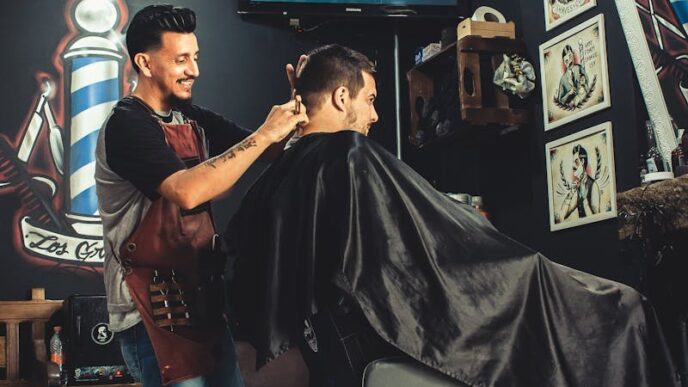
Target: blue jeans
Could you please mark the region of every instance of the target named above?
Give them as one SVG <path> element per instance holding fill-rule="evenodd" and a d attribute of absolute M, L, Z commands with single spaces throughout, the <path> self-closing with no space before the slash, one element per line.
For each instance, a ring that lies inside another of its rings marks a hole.
<path fill-rule="evenodd" d="M 157 387 L 162 386 L 159 369 L 152 345 L 143 323 L 141 322 L 134 326 L 117 334 L 124 360 L 130 372 L 136 381 L 142 383 L 144 387 Z M 238 387 L 244 387 L 244 385 L 238 365 L 233 340 L 228 330 L 223 342 L 223 354 L 213 371 L 207 374 L 170 385 L 172 387 L 213 387 L 217 386 Z"/>

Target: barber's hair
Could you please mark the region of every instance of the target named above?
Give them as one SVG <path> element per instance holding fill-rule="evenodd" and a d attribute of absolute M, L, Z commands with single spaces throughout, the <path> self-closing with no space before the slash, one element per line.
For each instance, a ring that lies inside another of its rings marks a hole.
<path fill-rule="evenodd" d="M 364 85 L 362 71 L 373 75 L 375 71 L 375 66 L 366 56 L 352 49 L 336 44 L 331 44 L 317 48 L 308 53 L 308 59 L 303 65 L 296 79 L 295 86 L 297 94 L 301 95 L 303 101 L 310 113 L 316 111 L 320 104 L 324 93 L 328 93 L 341 86 L 347 87 L 352 98 L 356 97 Z"/>
<path fill-rule="evenodd" d="M 579 157 L 583 160 L 583 165 L 584 169 L 587 169 L 588 163 L 588 155 L 586 150 L 582 145 L 578 144 L 573 147 L 572 151 L 572 155 L 578 153 Z"/>
<path fill-rule="evenodd" d="M 195 12 L 187 8 L 177 7 L 170 5 L 150 5 L 137 12 L 132 19 L 126 33 L 126 43 L 130 59 L 134 68 L 138 73 L 140 69 L 134 61 L 135 54 L 158 48 L 161 46 L 161 36 L 163 32 L 193 33 L 196 27 L 196 17 Z"/>

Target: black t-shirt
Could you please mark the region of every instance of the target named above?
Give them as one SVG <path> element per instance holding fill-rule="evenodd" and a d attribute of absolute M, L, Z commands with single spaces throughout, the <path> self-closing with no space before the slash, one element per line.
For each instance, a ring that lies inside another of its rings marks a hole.
<path fill-rule="evenodd" d="M 167 144 L 160 124 L 145 105 L 134 97 L 125 97 L 117 103 L 105 127 L 105 146 L 107 163 L 113 171 L 123 178 L 129 181 L 149 199 L 154 200 L 160 196 L 157 190 L 162 181 L 174 173 L 187 167 Z M 209 144 L 210 157 L 220 154 L 252 133 L 219 115 L 193 104 L 182 113 L 186 118 L 196 121 L 203 129 Z"/>

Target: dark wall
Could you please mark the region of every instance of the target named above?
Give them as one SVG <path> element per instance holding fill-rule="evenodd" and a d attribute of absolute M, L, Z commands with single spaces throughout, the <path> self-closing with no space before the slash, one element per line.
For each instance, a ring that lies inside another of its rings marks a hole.
<path fill-rule="evenodd" d="M 541 0 L 521 0 L 523 34 L 531 58 L 539 58 L 538 45 L 599 14 L 604 13 L 611 100 L 611 108 L 593 114 L 545 133 L 542 120 L 541 90 L 536 88 L 535 123 L 533 127 L 534 141 L 537 151 L 536 165 L 532 172 L 533 210 L 533 219 L 539 226 L 536 233 L 536 244 L 545 254 L 564 264 L 606 277 L 637 285 L 638 276 L 631 262 L 626 261 L 619 253 L 620 249 L 616 231 L 618 222 L 614 219 L 554 232 L 548 232 L 547 194 L 544 147 L 546 143 L 606 121 L 612 121 L 617 192 L 623 191 L 639 185 L 638 161 L 640 153 L 639 137 L 646 114 L 638 89 L 632 62 L 614 2 L 602 1 L 594 8 L 547 32 L 544 25 L 544 8 Z M 539 72 L 539 64 L 534 60 Z"/>
<path fill-rule="evenodd" d="M 406 131 L 404 138 L 403 159 L 410 164 L 434 185 L 438 189 L 444 192 L 460 192 L 483 196 L 486 208 L 490 213 L 493 224 L 503 232 L 522 242 L 537 248 L 543 243 L 539 237 L 540 222 L 532 217 L 533 208 L 538 205 L 533 199 L 533 187 L 531 183 L 541 152 L 535 141 L 536 126 L 532 124 L 509 128 L 494 126 L 474 126 L 462 123 L 457 130 L 461 134 L 444 141 L 434 142 L 421 148 L 410 145 L 406 138 L 410 125 L 407 112 L 403 118 Z M 485 5 L 498 9 L 508 21 L 513 21 L 516 25 L 517 36 L 522 36 L 521 8 L 519 2 L 490 1 L 473 2 L 474 6 Z M 424 36 L 419 39 L 411 33 L 404 37 L 403 41 L 418 45 L 431 40 L 433 36 Z M 410 108 L 408 98 L 402 100 L 402 111 L 408 112 Z M 435 40 L 443 26 L 433 29 Z M 534 94 L 529 100 L 533 103 L 538 97 Z M 456 71 L 452 67 L 443 71 Z M 404 85 L 406 94 L 409 89 Z M 406 47 L 407 52 L 413 47 Z M 407 66 L 406 71 L 412 66 Z"/>
<path fill-rule="evenodd" d="M 545 133 L 542 118 L 541 91 L 538 84 L 530 99 L 533 115 L 533 122 L 507 131 L 487 126 L 472 128 L 472 134 L 418 149 L 405 142 L 403 158 L 439 189 L 446 192 L 463 192 L 483 196 L 492 221 L 501 231 L 542 252 L 551 259 L 575 268 L 637 286 L 640 274 L 634 264 L 621 255 L 616 230 L 617 222 L 613 219 L 550 233 L 545 153 L 545 144 L 603 122 L 612 121 L 617 191 L 623 191 L 639 185 L 638 161 L 642 146 L 642 127 L 646 114 L 638 89 L 632 64 L 614 2 L 599 2 L 598 6 L 547 32 L 544 23 L 544 8 L 542 0 L 527 0 L 513 1 L 489 0 L 472 3 L 476 6 L 487 5 L 496 8 L 517 25 L 517 36 L 525 41 L 529 58 L 536 67 L 539 78 L 539 45 L 600 13 L 605 14 L 607 53 L 610 81 L 611 107 Z M 409 101 L 402 101 L 403 111 L 408 112 Z M 405 41 L 413 41 L 413 37 L 406 37 Z"/>
<path fill-rule="evenodd" d="M 617 192 L 621 192 L 640 185 L 639 169 L 640 155 L 647 151 L 644 123 L 648 117 L 615 5 L 613 1 L 598 1 L 598 5 L 555 29 L 545 32 L 542 2 L 538 0 L 520 0 L 522 9 L 522 28 L 531 58 L 538 58 L 538 45 L 586 20 L 599 14 L 604 13 L 610 86 L 611 108 L 593 114 L 545 133 L 543 129 L 540 90 L 536 90 L 537 97 L 533 146 L 537 148 L 537 163 L 531 178 L 533 196 L 532 217 L 536 226 L 533 244 L 549 257 L 563 264 L 631 285 L 648 296 L 656 311 L 669 347 L 679 365 L 684 356 L 679 347 L 681 342 L 677 322 L 682 305 L 672 281 L 674 274 L 667 271 L 671 264 L 665 264 L 655 267 L 643 260 L 639 247 L 626 242 L 622 245 L 617 236 L 617 220 L 613 219 L 550 233 L 548 229 L 548 212 L 544 147 L 546 143 L 603 122 L 612 121 Z M 672 262 L 670 258 L 665 258 L 665 262 Z"/>
<path fill-rule="evenodd" d="M 538 44 L 601 12 L 605 14 L 612 107 L 546 133 L 543 128 L 539 87 L 532 96 L 534 121 L 506 134 L 491 128 L 480 135 L 418 151 L 407 143 L 409 104 L 405 74 L 411 68 L 415 49 L 439 38 L 443 27 L 456 27 L 454 21 L 364 20 L 301 20 L 306 32 L 296 32 L 288 27 L 285 19 L 243 18 L 236 14 L 236 1 L 218 0 L 170 2 L 191 7 L 197 12 L 199 23 L 197 34 L 201 51 L 201 74 L 194 91 L 195 102 L 208 107 L 250 129 L 258 128 L 272 105 L 286 102 L 289 92 L 283 65 L 295 62 L 299 55 L 321 44 L 337 42 L 362 51 L 377 63 L 379 97 L 376 105 L 381 119 L 370 135 L 392 152 L 396 152 L 395 116 L 394 33 L 398 33 L 403 158 L 443 191 L 464 192 L 483 195 L 496 226 L 509 235 L 541 251 L 554 260 L 589 272 L 633 284 L 636 272 L 619 256 L 615 220 L 609 220 L 556 232 L 549 232 L 544 151 L 545 143 L 608 120 L 613 122 L 617 184 L 618 191 L 637 185 L 638 126 L 645 114 L 635 84 L 632 66 L 613 2 L 605 2 L 550 32 L 545 32 L 542 0 L 485 0 L 479 4 L 494 6 L 517 24 L 517 32 L 526 42 L 530 58 L 537 67 Z M 68 31 L 64 18 L 65 2 L 42 0 L 24 0 L 5 7 L 0 32 L 6 38 L 5 89 L 10 91 L 0 95 L 4 123 L 0 133 L 12 139 L 24 125 L 38 93 L 36 73 L 46 72 L 59 81 L 59 73 L 52 60 L 58 45 Z M 47 287 L 49 297 L 61 298 L 73 293 L 102 292 L 101 275 L 96 271 L 46 263 L 39 265 L 19 253 L 16 231 L 18 201 L 17 194 L 0 190 L 0 251 L 6 270 L 0 271 L 0 299 L 21 299 L 29 287 Z M 257 165 L 229 196 L 216 205 L 217 222 L 221 227 L 228 219 L 247 186 L 262 169 Z M 149 1 L 129 0 L 125 3 L 131 16 Z M 57 98 L 53 109 L 61 110 L 61 101 Z"/>

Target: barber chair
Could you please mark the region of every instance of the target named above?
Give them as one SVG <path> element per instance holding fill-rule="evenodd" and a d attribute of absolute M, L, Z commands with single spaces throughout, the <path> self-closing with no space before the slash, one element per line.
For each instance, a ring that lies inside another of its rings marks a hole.
<path fill-rule="evenodd" d="M 389 357 L 376 360 L 367 365 L 363 373 L 363 378 L 362 387 L 396 387 L 400 386 L 411 387 L 468 387 L 468 386 L 449 377 L 410 358 L 404 357 Z"/>
<path fill-rule="evenodd" d="M 381 339 L 368 323 L 366 319 L 354 302 L 335 288 L 333 293 L 338 295 L 336 305 L 315 315 L 307 322 L 302 350 L 303 356 L 311 371 L 311 385 L 322 386 L 336 385 L 349 386 L 378 387 L 469 387 L 409 357 L 399 350 Z"/>

